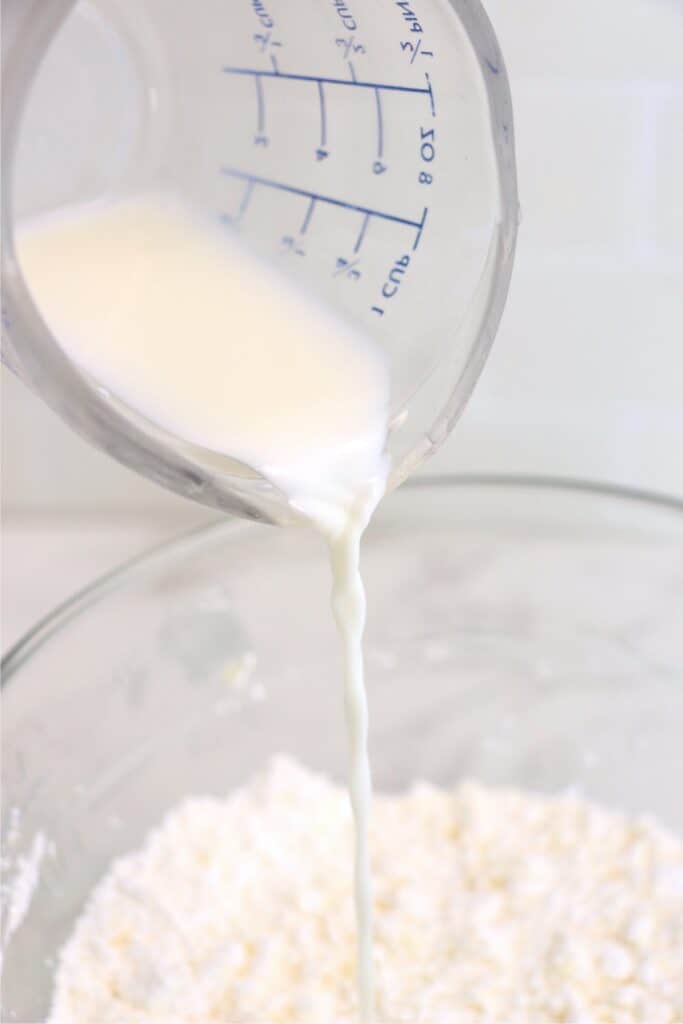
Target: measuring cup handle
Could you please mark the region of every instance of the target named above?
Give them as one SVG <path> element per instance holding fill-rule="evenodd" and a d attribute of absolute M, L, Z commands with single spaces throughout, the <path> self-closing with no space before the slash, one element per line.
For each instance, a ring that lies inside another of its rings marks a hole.
<path fill-rule="evenodd" d="M 2 286 L 3 298 L 0 355 L 2 363 L 19 376 L 25 379 L 19 355 L 21 328 L 20 302 L 15 301 L 20 275 L 16 262 L 13 243 L 12 174 L 17 130 L 25 97 L 37 67 L 53 35 L 77 0 L 8 0 L 3 5 L 2 56 L 2 239 Z"/>
<path fill-rule="evenodd" d="M 44 373 L 36 375 L 36 360 L 31 358 L 31 346 L 35 343 L 39 362 L 53 341 L 37 313 L 23 279 L 15 248 L 15 230 L 17 219 L 25 215 L 27 205 L 17 174 L 20 131 L 32 88 L 47 50 L 69 15 L 79 18 L 88 29 L 93 59 L 97 60 L 97 45 L 100 38 L 107 53 L 111 50 L 112 35 L 116 36 L 123 56 L 129 84 L 132 77 L 135 90 L 128 90 L 128 98 L 134 94 L 137 102 L 139 127 L 125 150 L 125 172 L 121 172 L 121 159 L 116 160 L 118 177 L 113 184 L 105 171 L 94 178 L 93 188 L 96 194 L 106 194 L 113 186 L 118 192 L 140 183 L 158 163 L 168 130 L 172 92 L 163 49 L 153 26 L 149 25 L 136 5 L 114 4 L 87 9 L 82 16 L 76 11 L 76 0 L 3 0 L 2 67 L 2 188 L 1 205 L 2 229 L 2 327 L 0 354 L 2 362 L 36 392 L 43 394 Z M 69 200 L 68 184 L 65 196 L 48 191 L 48 196 L 29 197 L 28 207 L 32 213 Z M 101 167 L 106 168 L 109 162 L 105 155 Z"/>

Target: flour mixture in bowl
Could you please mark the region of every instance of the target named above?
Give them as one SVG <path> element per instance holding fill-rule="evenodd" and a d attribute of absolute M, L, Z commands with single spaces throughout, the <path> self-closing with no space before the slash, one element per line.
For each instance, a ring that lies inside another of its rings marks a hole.
<path fill-rule="evenodd" d="M 371 831 L 374 884 L 378 1020 L 452 1024 L 551 1024 L 557 1022 L 676 1024 L 683 1018 L 683 844 L 650 820 L 623 817 L 569 794 L 548 798 L 517 790 L 464 783 L 449 791 L 420 783 L 402 794 L 376 797 Z M 261 776 L 223 801 L 199 797 L 180 804 L 148 838 L 143 848 L 117 861 L 96 889 L 61 956 L 50 1024 L 190 1024 L 231 1021 L 314 1024 L 352 1021 L 355 1010 L 355 930 L 351 892 L 352 818 L 346 791 L 286 758 L 275 759 Z"/>

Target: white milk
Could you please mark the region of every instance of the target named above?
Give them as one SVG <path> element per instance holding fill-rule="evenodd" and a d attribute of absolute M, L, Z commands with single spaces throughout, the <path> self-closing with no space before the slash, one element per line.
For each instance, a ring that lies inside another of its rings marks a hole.
<path fill-rule="evenodd" d="M 371 888 L 367 830 L 371 789 L 367 747 L 367 712 L 361 644 L 365 617 L 365 601 L 358 561 L 361 535 L 385 487 L 389 381 L 380 352 L 238 247 L 228 234 L 190 212 L 170 196 L 155 195 L 80 208 L 34 221 L 18 232 L 17 249 L 24 274 L 45 321 L 73 361 L 129 406 L 178 437 L 251 465 L 278 486 L 328 540 L 333 577 L 333 608 L 344 645 L 346 713 L 350 756 L 350 793 L 356 824 L 355 880 L 358 927 L 358 971 L 361 1020 L 368 1023 L 374 1019 Z"/>

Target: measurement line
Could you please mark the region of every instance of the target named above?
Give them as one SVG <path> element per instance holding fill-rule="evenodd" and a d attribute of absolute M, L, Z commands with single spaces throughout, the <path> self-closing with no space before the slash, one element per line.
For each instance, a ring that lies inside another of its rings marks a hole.
<path fill-rule="evenodd" d="M 432 116 L 435 117 L 436 115 L 435 108 L 435 104 L 431 81 L 429 74 L 425 72 L 425 79 L 427 83 L 427 87 L 424 91 L 429 95 L 430 104 Z"/>
<path fill-rule="evenodd" d="M 357 84 L 356 73 L 353 65 L 351 61 L 348 61 L 349 72 L 351 76 L 352 84 Z"/>
<path fill-rule="evenodd" d="M 320 109 L 320 146 L 323 150 L 326 146 L 327 136 L 327 131 L 326 110 L 323 83 L 322 81 L 318 81 L 318 89 Z"/>
<path fill-rule="evenodd" d="M 248 208 L 254 189 L 254 183 L 250 181 L 247 184 L 239 209 L 237 217 L 237 224 L 240 224 Z"/>
<path fill-rule="evenodd" d="M 305 234 L 307 230 L 317 201 L 315 197 L 311 197 L 309 205 L 303 222 L 300 230 L 300 234 L 303 235 Z"/>
<path fill-rule="evenodd" d="M 378 159 L 381 159 L 383 155 L 384 134 L 383 129 L 383 118 L 381 102 L 381 95 L 380 91 L 378 88 L 374 89 L 376 102 L 378 130 Z"/>
<path fill-rule="evenodd" d="M 271 77 L 307 82 L 393 91 L 417 94 L 425 94 L 432 95 L 431 84 L 426 74 L 427 87 L 406 86 L 368 81 L 354 80 L 308 75 L 294 74 L 277 71 L 267 71 L 256 69 L 225 66 L 222 71 L 228 74 L 257 76 L 262 77 Z"/>
<path fill-rule="evenodd" d="M 426 221 L 429 208 L 425 207 L 420 221 L 418 225 L 417 224 L 418 229 L 416 237 L 413 244 L 413 251 L 416 250 L 419 244 L 421 237 Z"/>
<path fill-rule="evenodd" d="M 257 108 L 258 112 L 257 116 L 258 128 L 258 134 L 263 136 L 265 128 L 265 113 L 263 89 L 263 85 L 260 76 L 254 76 L 257 98 Z"/>
<path fill-rule="evenodd" d="M 421 232 L 424 225 L 426 214 L 426 208 L 423 214 L 421 220 L 417 221 L 387 213 L 379 210 L 352 203 L 318 193 L 254 175 L 234 168 L 222 167 L 221 172 L 227 176 L 251 182 L 255 185 L 260 185 L 273 188 L 293 194 L 364 214 L 374 217 L 412 227 Z"/>
<path fill-rule="evenodd" d="M 363 220 L 359 234 L 355 245 L 353 250 L 354 254 L 359 251 L 363 242 L 368 224 L 370 219 L 370 215 L 366 214 Z"/>
<path fill-rule="evenodd" d="M 273 69 L 272 76 L 279 76 L 279 70 L 277 60 L 274 54 L 270 55 L 271 62 Z"/>

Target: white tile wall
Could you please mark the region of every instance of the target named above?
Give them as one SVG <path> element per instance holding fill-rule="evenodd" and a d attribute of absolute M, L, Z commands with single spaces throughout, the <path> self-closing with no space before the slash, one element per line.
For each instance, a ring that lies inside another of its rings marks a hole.
<path fill-rule="evenodd" d="M 554 0 L 524 0 L 518 4 L 489 0 L 488 8 L 506 56 L 515 102 L 522 218 L 518 259 L 508 308 L 486 370 L 458 430 L 431 467 L 545 472 L 604 478 L 619 483 L 683 493 L 683 187 L 683 6 L 676 0 L 602 0 L 579 6 Z"/>
<path fill-rule="evenodd" d="M 683 493 L 683 187 L 683 6 L 679 0 L 595 0 L 587 5 L 558 0 L 489 0 L 487 5 L 507 59 L 515 99 L 523 219 L 518 260 L 509 304 L 490 362 L 455 435 L 428 468 L 436 471 L 476 470 L 562 473 Z M 14 381 L 4 384 L 4 497 L 6 510 L 154 510 L 185 517 L 184 505 L 88 449 Z"/>
<path fill-rule="evenodd" d="M 681 272 L 681 240 L 683 236 L 683 126 L 683 102 L 680 91 L 678 95 L 668 96 L 658 104 L 657 111 L 656 189 L 655 194 L 656 241 L 658 245 L 671 251 L 674 259 L 678 257 L 678 271 Z M 683 19 L 683 7 L 680 14 Z M 680 60 L 683 65 L 683 53 Z"/>

